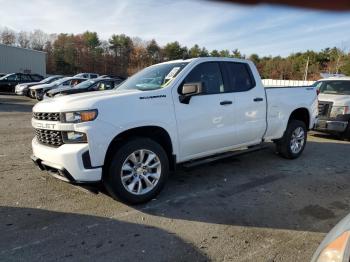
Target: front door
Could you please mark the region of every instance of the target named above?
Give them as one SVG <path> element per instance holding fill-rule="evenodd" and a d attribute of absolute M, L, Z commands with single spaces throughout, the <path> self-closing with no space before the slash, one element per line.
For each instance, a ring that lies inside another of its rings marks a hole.
<path fill-rule="evenodd" d="M 180 152 L 179 157 L 179 161 L 185 161 L 192 158 L 209 155 L 226 147 L 232 146 L 232 138 L 235 132 L 233 123 L 235 107 L 234 100 L 234 93 L 227 93 L 226 87 L 222 77 L 221 69 L 219 63 L 215 62 L 205 62 L 196 66 L 186 77 L 182 84 L 189 83 L 201 83 L 203 88 L 202 94 L 193 96 L 188 104 L 184 104 L 179 101 L 179 94 L 176 92 L 173 93 L 174 97 L 175 108 L 178 131 Z"/>

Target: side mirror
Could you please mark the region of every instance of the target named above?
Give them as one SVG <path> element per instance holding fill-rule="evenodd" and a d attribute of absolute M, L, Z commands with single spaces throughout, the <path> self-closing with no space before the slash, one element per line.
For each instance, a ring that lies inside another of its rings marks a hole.
<path fill-rule="evenodd" d="M 181 103 L 188 104 L 192 96 L 197 95 L 202 93 L 202 83 L 200 82 L 196 82 L 194 83 L 187 83 L 182 86 L 180 90 L 180 95 L 179 99 Z"/>

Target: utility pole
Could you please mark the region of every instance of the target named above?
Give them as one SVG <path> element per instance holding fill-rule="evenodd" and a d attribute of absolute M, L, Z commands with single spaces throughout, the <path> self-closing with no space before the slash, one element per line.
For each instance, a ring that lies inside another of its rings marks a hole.
<path fill-rule="evenodd" d="M 307 81 L 308 72 L 309 62 L 309 57 L 308 55 L 307 62 L 305 68 L 304 77 L 304 81 Z"/>

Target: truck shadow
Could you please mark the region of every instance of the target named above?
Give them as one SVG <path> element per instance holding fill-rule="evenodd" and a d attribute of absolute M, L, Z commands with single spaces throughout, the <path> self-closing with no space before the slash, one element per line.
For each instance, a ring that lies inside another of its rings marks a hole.
<path fill-rule="evenodd" d="M 157 199 L 144 206 L 134 207 L 145 213 L 157 216 L 164 216 L 169 218 L 212 223 L 245 226 L 320 232 L 326 232 L 350 211 L 350 200 L 348 193 L 350 189 L 350 163 L 348 159 L 350 152 L 350 143 L 334 143 L 330 140 L 310 141 L 304 153 L 299 159 L 293 160 L 282 159 L 274 153 L 272 145 L 270 149 L 239 157 L 223 160 L 188 170 L 180 170 L 171 177 L 167 187 Z"/>
<path fill-rule="evenodd" d="M 31 112 L 34 105 L 33 101 L 28 98 L 19 98 L 16 96 L 5 96 L 1 95 L 0 98 L 0 112 Z"/>
<path fill-rule="evenodd" d="M 185 242 L 172 233 L 155 227 L 144 225 L 123 222 L 113 219 L 94 216 L 50 211 L 37 209 L 0 206 L 0 230 L 1 234 L 0 245 L 0 261 L 50 261 L 54 260 L 63 261 L 135 261 L 207 261 L 207 257 L 190 244 Z"/>
<path fill-rule="evenodd" d="M 324 133 L 314 132 L 313 131 L 312 136 L 319 138 L 330 139 L 336 140 L 343 141 L 343 140 L 340 135 L 332 134 Z"/>

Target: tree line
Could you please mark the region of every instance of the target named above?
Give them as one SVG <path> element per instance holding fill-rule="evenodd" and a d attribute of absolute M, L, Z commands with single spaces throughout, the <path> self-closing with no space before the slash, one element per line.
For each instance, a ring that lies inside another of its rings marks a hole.
<path fill-rule="evenodd" d="M 48 34 L 40 30 L 29 32 L 22 31 L 18 32 L 5 28 L 0 33 L 0 43 L 7 45 L 17 46 L 47 52 L 47 73 L 70 75 L 80 72 L 95 72 L 101 74 L 128 76 L 147 66 L 157 63 L 170 60 L 212 56 L 219 57 L 248 58 L 254 62 L 263 78 L 282 79 L 304 79 L 307 66 L 307 80 L 319 80 L 321 72 L 350 74 L 350 53 L 344 48 L 326 48 L 318 52 L 314 51 L 297 52 L 286 57 L 276 56 L 265 56 L 261 57 L 257 54 L 243 55 L 238 49 L 226 50 L 209 50 L 196 44 L 191 47 L 183 46 L 177 41 L 171 42 L 161 46 L 154 39 L 147 41 L 137 37 L 131 37 L 124 34 L 114 34 L 107 40 L 101 39 L 96 32 L 87 31 L 80 34 L 69 34 L 65 33 L 55 34 Z"/>

